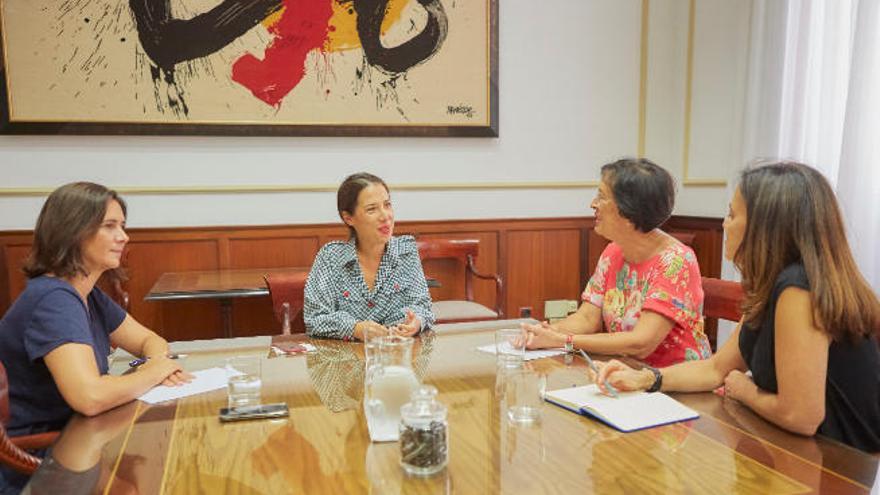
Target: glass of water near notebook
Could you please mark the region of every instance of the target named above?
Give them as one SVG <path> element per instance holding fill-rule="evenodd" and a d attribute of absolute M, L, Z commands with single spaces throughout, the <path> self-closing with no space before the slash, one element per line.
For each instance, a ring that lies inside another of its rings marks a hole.
<path fill-rule="evenodd" d="M 698 418 L 699 414 L 665 394 L 658 392 L 649 393 L 641 391 L 635 392 L 619 392 L 619 396 L 615 398 L 602 393 L 595 384 L 548 391 L 545 395 L 545 400 L 576 413 L 593 417 L 614 428 L 624 432 L 628 432 Z"/>

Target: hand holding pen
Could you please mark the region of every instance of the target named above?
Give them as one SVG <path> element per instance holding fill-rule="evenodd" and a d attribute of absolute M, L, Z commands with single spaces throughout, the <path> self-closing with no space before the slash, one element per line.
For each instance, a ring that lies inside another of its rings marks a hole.
<path fill-rule="evenodd" d="M 157 365 L 166 367 L 171 366 L 171 370 L 162 371 L 162 375 L 166 377 L 161 381 L 161 385 L 170 386 L 178 386 L 190 382 L 195 376 L 185 371 L 179 361 L 188 355 L 182 354 L 169 354 L 156 356 L 139 358 L 131 361 L 129 365 L 133 370 L 142 367 L 152 367 L 154 362 Z"/>
<path fill-rule="evenodd" d="M 593 361 L 586 352 L 579 348 L 578 352 L 586 361 L 591 370 L 596 374 L 597 379 L 600 373 L 598 368 Z M 611 395 L 616 398 L 619 397 L 619 393 L 615 387 L 611 385 L 606 378 L 602 383 L 605 390 Z"/>
<path fill-rule="evenodd" d="M 151 357 L 141 357 L 133 360 L 128 363 L 131 368 L 135 368 L 146 363 Z M 187 354 L 168 354 L 164 356 L 174 360 L 179 359 L 183 359 L 187 357 Z"/>

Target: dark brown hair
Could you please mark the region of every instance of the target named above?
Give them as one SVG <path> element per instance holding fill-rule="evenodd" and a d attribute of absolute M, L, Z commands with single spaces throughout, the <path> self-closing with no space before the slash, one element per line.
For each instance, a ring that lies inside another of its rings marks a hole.
<path fill-rule="evenodd" d="M 34 232 L 34 239 L 30 255 L 23 269 L 29 279 L 49 273 L 62 278 L 72 278 L 80 274 L 87 276 L 88 272 L 83 262 L 81 248 L 83 242 L 95 234 L 103 221 L 110 200 L 117 201 L 125 214 L 127 210 L 126 204 L 116 192 L 98 184 L 87 182 L 78 182 L 61 186 L 51 193 L 41 209 Z M 118 269 L 112 271 L 116 278 L 124 278 L 122 271 Z"/>
<path fill-rule="evenodd" d="M 362 190 L 372 184 L 379 184 L 383 186 L 387 192 L 390 192 L 386 183 L 379 177 L 369 173 L 361 172 L 347 176 L 338 189 L 337 194 L 337 207 L 339 216 L 344 222 L 343 212 L 353 215 L 357 205 L 358 196 Z M 354 228 L 346 224 L 349 230 L 350 238 L 356 238 L 356 232 Z"/>
<path fill-rule="evenodd" d="M 838 341 L 845 337 L 870 336 L 880 325 L 880 302 L 859 271 L 849 248 L 840 211 L 831 186 L 821 173 L 803 164 L 788 162 L 778 162 L 749 168 L 741 174 L 739 190 L 746 206 L 746 226 L 742 241 L 734 256 L 734 263 L 742 274 L 745 297 L 743 305 L 744 318 L 750 327 L 758 327 L 763 318 L 778 276 L 786 266 L 798 262 L 803 263 L 809 281 L 814 323 Z"/>
<path fill-rule="evenodd" d="M 649 160 L 642 158 L 626 158 L 604 165 L 601 170 L 602 180 L 606 182 L 611 190 L 620 215 L 631 222 L 637 230 L 647 233 L 663 224 L 670 216 L 674 208 L 675 192 L 675 185 L 671 176 L 666 170 Z"/>

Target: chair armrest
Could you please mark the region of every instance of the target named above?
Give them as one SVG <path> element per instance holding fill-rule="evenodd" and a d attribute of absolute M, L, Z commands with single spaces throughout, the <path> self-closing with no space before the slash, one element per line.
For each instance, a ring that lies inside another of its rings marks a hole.
<path fill-rule="evenodd" d="M 60 432 L 54 431 L 47 432 L 15 437 L 10 437 L 10 441 L 18 447 L 24 450 L 32 450 L 45 448 L 53 444 L 59 436 Z"/>
<path fill-rule="evenodd" d="M 494 280 L 496 287 L 496 307 L 494 308 L 497 314 L 499 319 L 503 319 L 502 298 L 503 281 L 498 274 L 483 274 L 477 271 L 474 264 L 473 256 L 468 255 L 467 270 L 477 278 L 487 280 Z"/>
<path fill-rule="evenodd" d="M 39 466 L 42 460 L 34 456 L 27 452 L 8 436 L 4 426 L 0 425 L 0 462 L 21 473 L 28 475 L 32 474 Z M 52 443 L 59 433 L 56 432 L 18 437 L 23 444 L 27 444 L 34 442 L 33 446 L 28 448 L 41 448 L 46 447 Z M 41 442 L 49 441 L 45 445 Z"/>

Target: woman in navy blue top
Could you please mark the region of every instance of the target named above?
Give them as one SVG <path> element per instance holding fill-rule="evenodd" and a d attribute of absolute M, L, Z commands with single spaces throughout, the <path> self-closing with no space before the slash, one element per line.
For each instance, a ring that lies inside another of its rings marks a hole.
<path fill-rule="evenodd" d="M 338 213 L 349 229 L 350 239 L 346 242 L 333 241 L 322 247 L 315 259 L 305 287 L 304 318 L 307 332 L 310 336 L 362 340 L 370 333 L 383 334 L 391 331 L 404 336 L 413 335 L 433 324 L 434 316 L 417 246 L 413 236 L 393 237 L 394 214 L 387 185 L 377 176 L 365 172 L 348 176 L 340 186 L 337 195 Z"/>
<path fill-rule="evenodd" d="M 769 421 L 789 431 L 805 435 L 821 434 L 868 452 L 880 452 L 880 354 L 876 334 L 880 329 L 880 301 L 860 273 L 851 253 L 834 193 L 822 174 L 805 165 L 782 162 L 749 169 L 743 173 L 725 221 L 725 256 L 733 261 L 742 274 L 744 292 L 743 319 L 731 337 L 713 358 L 655 370 L 633 370 L 614 360 L 601 369 L 598 380 L 609 379 L 611 384 L 623 389 L 659 389 L 674 391 L 708 391 L 723 384 L 726 397 L 738 400 Z"/>
<path fill-rule="evenodd" d="M 115 276 L 128 238 L 125 232 L 125 203 L 115 192 L 97 184 L 81 182 L 61 186 L 49 196 L 40 213 L 35 230 L 32 251 L 24 269 L 30 281 L 0 322 L 0 359 L 7 369 L 11 417 L 6 429 L 13 435 L 57 429 L 65 423 L 74 411 L 88 416 L 95 415 L 132 400 L 159 383 L 177 384 L 190 379 L 177 362 L 167 357 L 168 345 L 164 339 L 137 322 L 95 285 L 101 275 Z M 135 372 L 121 376 L 108 376 L 108 357 L 112 344 L 149 360 Z"/>

